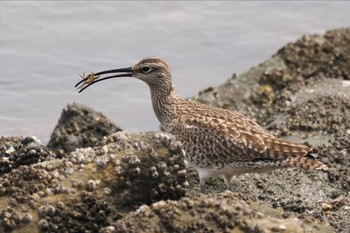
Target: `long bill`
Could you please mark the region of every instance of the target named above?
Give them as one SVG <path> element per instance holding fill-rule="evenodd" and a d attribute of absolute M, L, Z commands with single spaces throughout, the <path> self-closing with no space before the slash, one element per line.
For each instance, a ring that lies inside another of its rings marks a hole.
<path fill-rule="evenodd" d="M 82 80 L 78 82 L 75 86 L 79 91 L 79 93 L 80 93 L 91 85 L 101 81 L 113 78 L 124 77 L 132 77 L 133 72 L 132 67 L 128 67 L 126 68 L 116 69 L 103 71 L 96 73 L 92 73 L 83 78 Z M 121 73 L 119 74 L 105 77 L 101 77 L 101 75 L 110 74 L 112 73 Z"/>

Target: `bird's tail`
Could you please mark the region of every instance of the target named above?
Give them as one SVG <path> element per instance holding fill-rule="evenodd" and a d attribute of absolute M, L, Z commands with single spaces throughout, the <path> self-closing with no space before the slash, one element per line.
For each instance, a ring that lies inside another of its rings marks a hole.
<path fill-rule="evenodd" d="M 299 157 L 289 158 L 283 161 L 284 165 L 287 166 L 298 167 L 306 169 L 321 170 L 328 170 L 328 168 L 326 165 L 319 161 L 311 157 L 305 156 L 297 156 Z"/>
<path fill-rule="evenodd" d="M 328 168 L 326 165 L 315 159 L 318 152 L 317 150 L 302 144 L 299 144 L 283 140 L 276 138 L 269 138 L 265 140 L 265 144 L 268 148 L 267 151 L 270 157 L 274 157 L 282 160 L 282 165 L 285 167 L 298 167 L 306 169 L 323 170 L 327 170 Z"/>

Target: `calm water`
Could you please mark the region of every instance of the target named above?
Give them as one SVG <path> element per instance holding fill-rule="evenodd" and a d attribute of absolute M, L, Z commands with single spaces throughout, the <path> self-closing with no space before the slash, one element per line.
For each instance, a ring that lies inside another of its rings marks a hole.
<path fill-rule="evenodd" d="M 350 26 L 350 3 L 346 2 L 234 2 L 63 2 L 0 2 L 0 132 L 1 136 L 18 135 L 34 135 L 46 143 L 64 107 L 69 102 L 82 103 L 104 113 L 121 127 L 130 131 L 151 130 L 158 129 L 158 123 L 152 111 L 148 87 L 140 81 L 131 79 L 122 79 L 101 83 L 78 95 L 73 86 L 79 79 L 78 73 L 95 71 L 130 66 L 145 56 L 158 56 L 167 60 L 171 67 L 177 93 L 184 97 L 193 96 L 200 90 L 209 86 L 221 84 L 235 72 L 240 73 L 268 58 L 286 43 L 294 41 L 305 33 L 323 33 L 329 29 Z"/>

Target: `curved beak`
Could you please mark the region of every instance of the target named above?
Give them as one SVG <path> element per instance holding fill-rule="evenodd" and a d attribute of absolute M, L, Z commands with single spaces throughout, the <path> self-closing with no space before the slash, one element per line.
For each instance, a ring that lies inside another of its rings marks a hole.
<path fill-rule="evenodd" d="M 75 87 L 78 91 L 79 89 L 79 93 L 81 92 L 93 84 L 94 84 L 101 81 L 113 78 L 126 77 L 132 77 L 133 71 L 132 67 L 126 67 L 128 68 L 124 68 L 118 69 L 108 70 L 96 73 L 91 73 L 86 76 L 84 75 L 80 77 L 84 78 L 76 84 Z M 114 73 L 120 73 L 118 74 L 105 77 L 100 77 L 106 74 L 111 74 Z"/>

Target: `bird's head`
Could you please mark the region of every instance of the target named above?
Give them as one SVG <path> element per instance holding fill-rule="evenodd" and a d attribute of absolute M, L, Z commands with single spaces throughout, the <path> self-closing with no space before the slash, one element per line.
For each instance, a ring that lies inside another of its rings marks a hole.
<path fill-rule="evenodd" d="M 133 77 L 139 79 L 143 81 L 149 85 L 151 89 L 158 89 L 164 91 L 172 91 L 172 81 L 170 71 L 168 66 L 162 59 L 155 57 L 146 57 L 139 62 L 135 65 L 131 67 L 109 70 L 89 74 L 74 86 L 79 89 L 79 93 L 86 89 L 88 87 L 98 82 L 109 79 L 123 77 Z M 115 74 L 110 76 L 103 76 L 107 74 Z"/>

